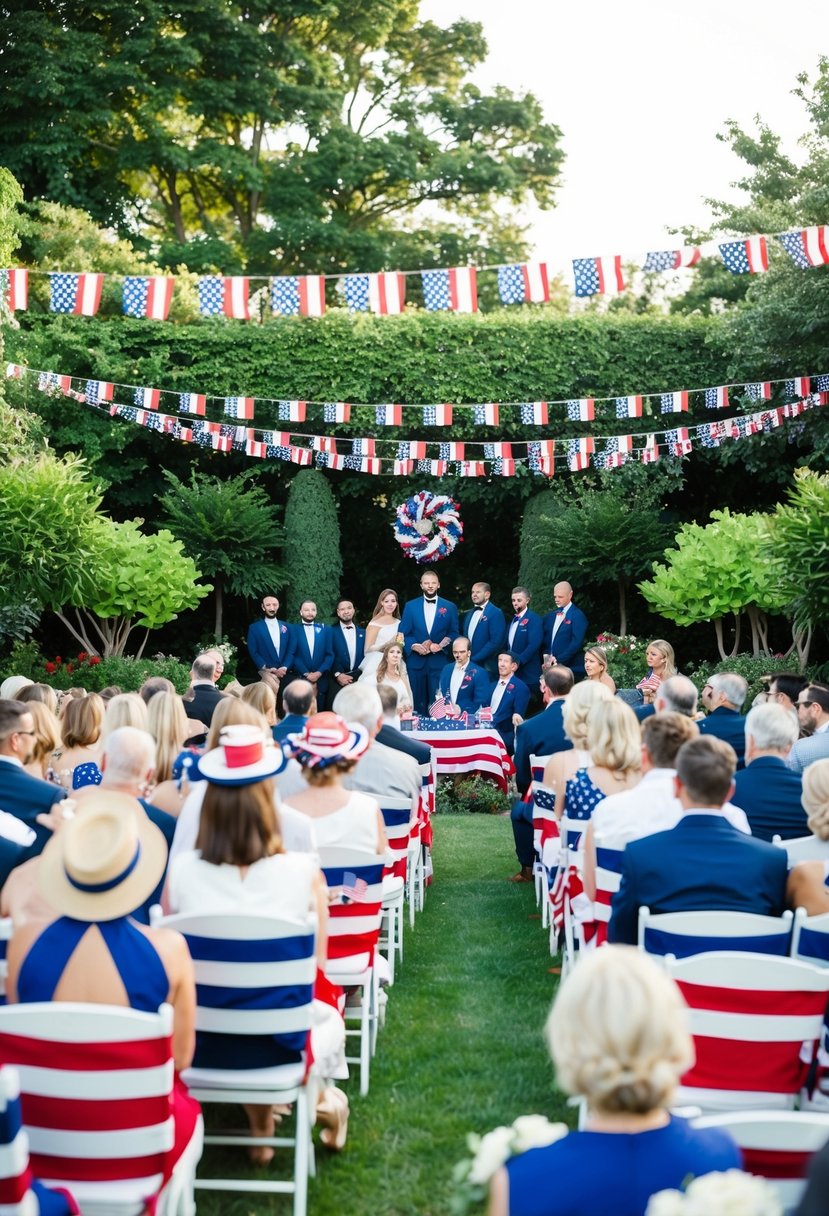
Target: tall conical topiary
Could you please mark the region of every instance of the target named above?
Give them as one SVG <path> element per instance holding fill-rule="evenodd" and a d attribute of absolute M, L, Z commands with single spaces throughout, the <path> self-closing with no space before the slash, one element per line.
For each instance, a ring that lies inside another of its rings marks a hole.
<path fill-rule="evenodd" d="M 307 469 L 297 473 L 290 486 L 284 517 L 285 534 L 284 561 L 286 572 L 285 595 L 288 619 L 298 619 L 300 605 L 307 598 L 317 603 L 319 619 L 327 620 L 332 617 L 339 594 L 342 566 L 337 505 L 327 480 L 321 470 Z"/>

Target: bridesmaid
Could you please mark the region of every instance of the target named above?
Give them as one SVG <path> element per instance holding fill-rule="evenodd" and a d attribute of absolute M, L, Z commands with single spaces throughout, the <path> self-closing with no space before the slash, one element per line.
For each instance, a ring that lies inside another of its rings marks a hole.
<path fill-rule="evenodd" d="M 386 588 L 381 592 L 366 630 L 365 647 L 365 656 L 361 665 L 362 677 L 373 679 L 382 656 L 383 648 L 390 642 L 396 639 L 400 624 L 400 611 L 397 593 L 392 588 Z"/>

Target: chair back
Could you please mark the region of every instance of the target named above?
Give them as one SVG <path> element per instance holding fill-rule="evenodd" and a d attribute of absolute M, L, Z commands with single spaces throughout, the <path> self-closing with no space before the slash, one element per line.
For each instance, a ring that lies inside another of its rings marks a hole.
<path fill-rule="evenodd" d="M 533 781 L 533 814 L 534 846 L 546 869 L 553 869 L 559 864 L 561 853 L 561 836 L 558 819 L 555 815 L 555 807 L 556 795 L 554 790 L 540 782 Z"/>
<path fill-rule="evenodd" d="M 0 1006 L 6 1004 L 7 952 L 7 945 L 12 935 L 14 927 L 12 917 L 1 917 L 0 922 Z"/>
<path fill-rule="evenodd" d="M 532 781 L 542 783 L 547 763 L 550 758 L 550 754 L 545 755 L 531 753 L 529 759 Z"/>
<path fill-rule="evenodd" d="M 829 967 L 829 912 L 809 917 L 804 908 L 797 908 L 794 917 L 791 946 L 791 957 L 812 963 L 818 966 Z"/>
<path fill-rule="evenodd" d="M 0 1212 L 24 1215 L 27 1211 L 25 1204 L 31 1188 L 32 1176 L 29 1164 L 29 1141 L 22 1124 L 19 1075 L 14 1067 L 8 1065 L 0 1067 Z"/>
<path fill-rule="evenodd" d="M 303 1061 L 312 1018 L 313 996 L 316 973 L 316 917 L 294 922 L 261 914 L 225 913 L 213 915 L 182 914 L 167 917 L 160 923 L 183 934 L 193 960 L 196 983 L 196 1050 L 193 1063 L 196 1068 L 268 1068 Z"/>
<path fill-rule="evenodd" d="M 406 876 L 408 845 L 410 834 L 409 824 L 412 817 L 411 801 L 406 799 L 394 799 L 385 796 L 380 809 L 383 818 L 392 862 L 387 868 L 387 872 L 405 880 Z"/>
<path fill-rule="evenodd" d="M 328 947 L 328 962 L 337 962 L 339 968 L 363 970 L 370 965 L 377 945 L 382 917 L 382 878 L 385 859 L 361 850 L 323 847 L 319 849 L 320 864 L 330 890 L 339 891 L 339 897 L 329 904 Z"/>
<path fill-rule="evenodd" d="M 789 1108 L 810 1077 L 822 1031 L 829 984 L 829 971 L 793 959 L 731 951 L 717 951 L 680 959 L 666 956 L 665 965 L 679 987 L 690 1012 L 690 1026 L 696 1050 L 696 1061 L 682 1079 L 678 1103 L 694 1103 L 704 1109 Z"/>
<path fill-rule="evenodd" d="M 812 860 L 829 860 L 829 842 L 812 835 L 783 840 L 779 835 L 774 835 L 772 843 L 776 846 L 785 850 L 787 854 L 789 869 L 798 862 Z"/>
<path fill-rule="evenodd" d="M 597 924 L 596 933 L 596 945 L 603 945 L 607 940 L 608 923 L 610 919 L 612 898 L 620 886 L 624 849 L 616 849 L 598 845 L 595 848 L 596 857 L 595 876 L 595 892 L 593 912 Z"/>
<path fill-rule="evenodd" d="M 69 1002 L 8 1005 L 0 1009 L 0 1063 L 13 1065 L 19 1073 L 24 1126 L 29 1138 L 32 1171 L 41 1181 L 71 1187 L 74 1182 L 112 1184 L 126 1180 L 140 1182 L 140 1191 L 146 1198 L 157 1193 L 171 1165 L 174 1136 L 172 1105 L 174 1070 L 172 1051 L 172 1008 L 166 1004 L 155 1014 L 117 1007 Z"/>
<path fill-rule="evenodd" d="M 805 1187 L 805 1178 L 810 1159 L 829 1139 L 829 1114 L 815 1111 L 745 1111 L 703 1116 L 693 1120 L 693 1127 L 724 1129 L 741 1149 L 744 1171 L 767 1179 L 776 1191 L 785 1211 L 794 1210 Z"/>
<path fill-rule="evenodd" d="M 646 907 L 639 907 L 638 944 L 641 950 L 658 956 L 671 955 L 682 958 L 713 951 L 736 951 L 785 957 L 789 956 L 793 921 L 793 913 L 788 910 L 778 917 L 731 911 L 700 911 L 654 914 Z"/>

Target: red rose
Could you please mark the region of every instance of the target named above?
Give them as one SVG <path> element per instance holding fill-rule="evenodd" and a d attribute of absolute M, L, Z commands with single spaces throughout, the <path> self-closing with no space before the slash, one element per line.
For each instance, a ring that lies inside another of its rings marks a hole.
<path fill-rule="evenodd" d="M 63 661 L 61 657 L 60 656 L 56 656 L 55 660 L 55 664 L 59 666 L 60 665 L 61 665 Z"/>
<path fill-rule="evenodd" d="M 81 651 L 77 657 L 79 662 L 85 661 L 89 656 L 87 652 Z"/>
<path fill-rule="evenodd" d="M 100 664 L 101 660 L 100 656 L 90 656 L 88 662 L 89 660 L 89 665 L 95 665 Z"/>
<path fill-rule="evenodd" d="M 56 669 L 56 665 L 51 662 L 47 662 L 44 664 L 45 670 L 48 674 L 53 674 Z"/>
<path fill-rule="evenodd" d="M 71 662 L 67 662 L 65 669 L 67 674 L 71 674 L 74 670 L 74 666 Z"/>

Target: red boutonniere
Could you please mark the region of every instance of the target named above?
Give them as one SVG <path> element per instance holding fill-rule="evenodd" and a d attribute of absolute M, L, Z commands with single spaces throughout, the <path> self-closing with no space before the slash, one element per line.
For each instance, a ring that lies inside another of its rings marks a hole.
<path fill-rule="evenodd" d="M 471 674 L 467 674 L 463 677 L 462 684 L 466 684 L 470 682 L 472 678 Z"/>
<path fill-rule="evenodd" d="M 511 683 L 506 686 L 506 690 L 509 691 L 513 691 L 514 689 L 514 684 Z"/>
<path fill-rule="evenodd" d="M 439 607 L 438 610 L 439 615 L 445 615 L 447 611 L 448 610 L 444 607 Z"/>
<path fill-rule="evenodd" d="M 570 619 L 569 618 L 565 618 L 563 622 L 564 624 L 568 624 L 568 625 L 572 623 Z"/>
<path fill-rule="evenodd" d="M 287 633 L 287 626 L 283 624 L 281 627 L 281 631 L 283 634 Z"/>
<path fill-rule="evenodd" d="M 528 623 L 528 619 L 525 615 L 519 622 L 519 627 L 527 627 Z"/>

